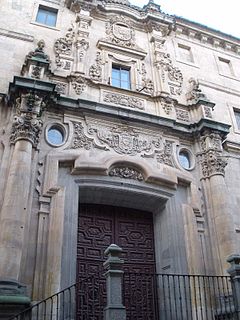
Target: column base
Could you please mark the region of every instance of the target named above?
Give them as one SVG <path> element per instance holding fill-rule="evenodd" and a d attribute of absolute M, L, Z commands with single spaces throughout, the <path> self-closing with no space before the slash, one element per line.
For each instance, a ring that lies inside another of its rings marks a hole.
<path fill-rule="evenodd" d="M 113 320 L 111 319 L 118 320 L 126 320 L 126 308 L 123 306 L 121 306 L 117 307 L 114 306 L 110 307 L 106 307 L 104 310 L 104 320 Z"/>
<path fill-rule="evenodd" d="M 26 287 L 26 286 L 14 280 L 6 280 L 0 279 L 0 319 L 6 320 L 24 310 L 30 306 L 31 302 L 30 298 L 27 296 Z"/>

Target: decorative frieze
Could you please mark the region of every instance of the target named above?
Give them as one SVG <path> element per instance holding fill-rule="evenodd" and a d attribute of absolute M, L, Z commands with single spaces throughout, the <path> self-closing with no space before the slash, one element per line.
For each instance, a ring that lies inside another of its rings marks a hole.
<path fill-rule="evenodd" d="M 114 167 L 116 168 L 112 168 L 109 172 L 109 176 L 113 176 L 122 178 L 127 179 L 131 179 L 141 181 L 145 180 L 144 179 L 143 174 L 139 171 L 134 168 L 126 167 Z"/>
<path fill-rule="evenodd" d="M 42 120 L 38 116 L 40 115 L 41 109 L 43 106 L 43 99 L 34 93 L 31 92 L 26 94 L 22 94 L 20 98 L 18 98 L 16 102 L 17 104 L 17 113 L 14 117 L 11 134 L 10 139 L 10 143 L 14 143 L 18 140 L 27 140 L 31 142 L 35 148 L 39 141 L 39 136 L 41 132 L 43 124 Z"/>
<path fill-rule="evenodd" d="M 200 138 L 200 143 L 201 153 L 199 154 L 200 158 L 200 163 L 201 165 L 203 178 L 208 178 L 214 175 L 223 175 L 224 177 L 225 172 L 225 168 L 227 164 L 226 158 L 224 158 L 222 148 L 222 141 L 221 137 L 218 133 L 214 132 L 208 132 L 203 134 Z"/>
<path fill-rule="evenodd" d="M 138 155 L 142 157 L 156 159 L 157 162 L 172 166 L 174 165 L 173 156 L 173 142 L 166 140 L 156 131 L 151 131 L 143 130 L 125 125 L 121 125 L 117 126 L 110 123 L 103 123 L 95 122 L 88 124 L 85 122 L 74 122 L 73 125 L 74 133 L 72 141 L 71 148 L 76 149 L 80 148 L 81 149 L 89 150 L 94 148 L 104 150 L 112 150 L 118 154 L 132 156 Z"/>
<path fill-rule="evenodd" d="M 103 102 L 117 105 L 133 109 L 145 110 L 145 100 L 130 95 L 126 95 L 113 92 L 103 91 Z"/>

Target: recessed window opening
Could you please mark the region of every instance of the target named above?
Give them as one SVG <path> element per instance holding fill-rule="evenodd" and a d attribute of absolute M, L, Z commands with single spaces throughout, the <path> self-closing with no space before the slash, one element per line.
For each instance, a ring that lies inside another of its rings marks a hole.
<path fill-rule="evenodd" d="M 113 65 L 112 68 L 112 84 L 113 86 L 125 89 L 130 89 L 130 68 L 120 66 L 116 65 Z"/>
<path fill-rule="evenodd" d="M 179 161 L 182 167 L 187 170 L 191 168 L 191 161 L 189 153 L 185 150 L 184 149 L 179 152 Z"/>
<path fill-rule="evenodd" d="M 234 113 L 237 125 L 237 129 L 240 130 L 240 111 L 234 110 Z"/>
<path fill-rule="evenodd" d="M 56 9 L 43 6 L 40 5 L 38 11 L 36 19 L 36 22 L 53 27 L 57 26 L 56 25 L 57 18 L 57 14 L 58 10 Z"/>

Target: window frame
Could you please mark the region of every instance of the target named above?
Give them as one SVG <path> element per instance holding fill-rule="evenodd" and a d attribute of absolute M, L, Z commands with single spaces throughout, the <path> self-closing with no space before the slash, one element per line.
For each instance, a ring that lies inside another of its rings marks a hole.
<path fill-rule="evenodd" d="M 50 7 L 45 6 L 41 4 L 39 4 L 36 16 L 35 22 L 39 24 L 54 28 L 56 28 L 58 15 L 58 9 Z M 45 13 L 44 22 L 39 21 L 38 19 L 40 12 Z M 51 16 L 55 18 L 55 25 L 47 23 L 48 18 L 51 17 Z M 51 14 L 52 12 L 52 16 Z"/>
<path fill-rule="evenodd" d="M 128 66 L 117 64 L 112 63 L 111 76 L 111 84 L 113 87 L 127 90 L 131 90 L 132 89 L 131 82 L 131 68 L 132 67 Z M 114 78 L 113 76 L 113 72 L 114 70 L 119 72 L 119 78 Z M 128 78 L 126 81 L 123 78 L 122 80 L 123 72 L 127 72 Z M 119 81 L 119 85 L 117 85 L 113 84 L 113 79 L 117 81 Z M 126 87 L 122 84 L 127 84 L 127 87 Z"/>
<path fill-rule="evenodd" d="M 46 28 L 55 31 L 59 31 L 60 29 L 63 11 L 58 4 L 51 3 L 51 5 L 49 4 L 46 5 L 46 1 L 42 0 L 38 0 L 38 2 L 34 3 L 32 15 L 30 23 L 39 27 Z M 36 21 L 39 8 L 45 8 L 50 11 L 56 11 L 57 15 L 56 22 L 56 27 L 52 26 L 38 22 Z"/>

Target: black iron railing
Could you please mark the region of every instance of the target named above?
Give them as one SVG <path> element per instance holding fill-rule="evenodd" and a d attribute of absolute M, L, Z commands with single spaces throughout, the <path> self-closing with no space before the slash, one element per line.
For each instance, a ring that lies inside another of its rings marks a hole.
<path fill-rule="evenodd" d="M 32 305 L 32 306 L 15 316 L 8 320 L 54 320 L 95 319 L 94 316 L 97 311 L 103 313 L 103 308 L 104 306 L 98 293 L 100 289 L 99 286 L 99 280 L 92 276 L 87 278 L 86 278 L 76 284 L 74 284 L 63 290 L 40 302 Z M 102 310 L 98 310 L 99 307 Z"/>
<path fill-rule="evenodd" d="M 230 277 L 221 276 L 186 275 L 166 274 L 124 273 L 123 280 L 123 300 L 127 313 L 127 320 L 218 320 L 235 319 L 232 295 L 232 287 Z M 87 278 L 32 306 L 23 312 L 11 318 L 13 320 L 104 320 L 104 308 L 106 305 L 106 290 L 103 278 L 91 276 Z"/>
<path fill-rule="evenodd" d="M 124 290 L 123 294 L 124 302 L 127 308 L 127 319 L 132 320 L 193 320 L 218 320 L 235 319 L 231 284 L 230 277 L 226 276 L 181 275 L 173 274 L 154 274 L 124 273 Z"/>

